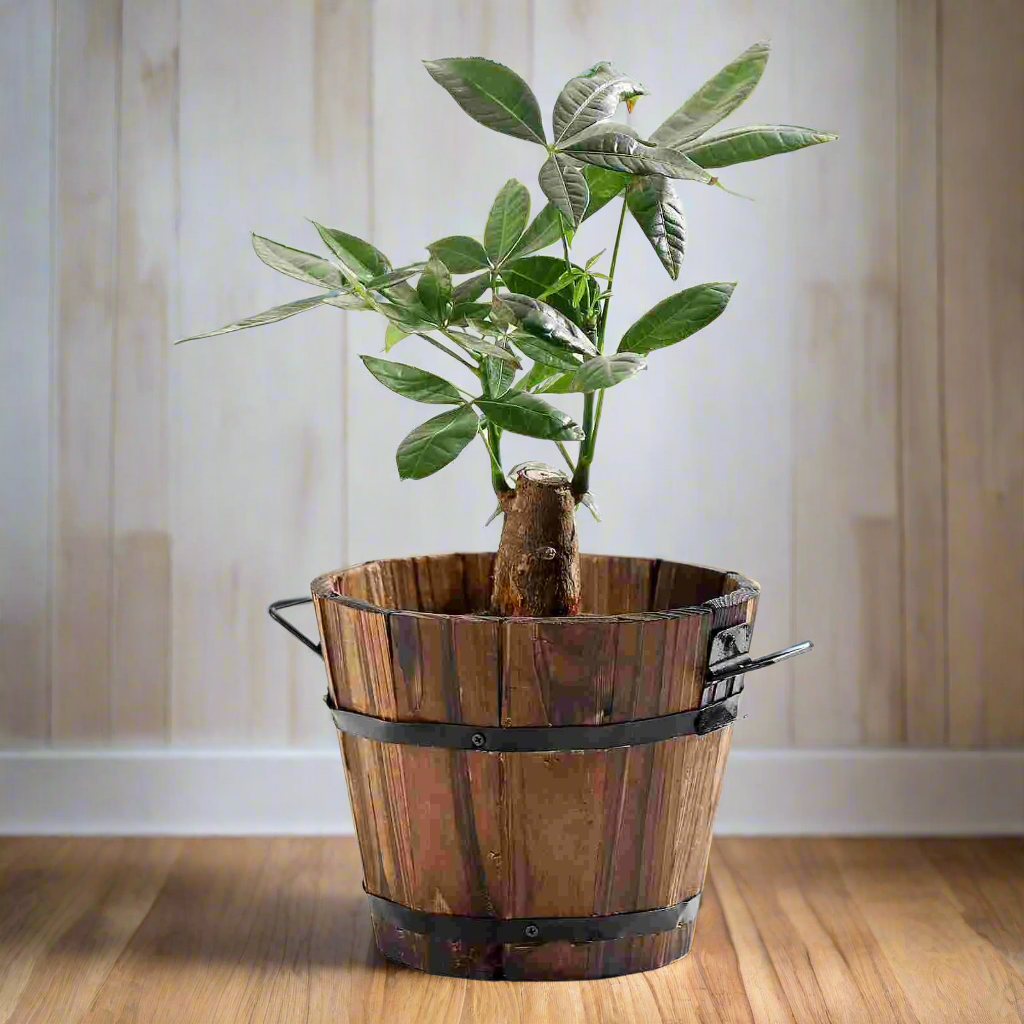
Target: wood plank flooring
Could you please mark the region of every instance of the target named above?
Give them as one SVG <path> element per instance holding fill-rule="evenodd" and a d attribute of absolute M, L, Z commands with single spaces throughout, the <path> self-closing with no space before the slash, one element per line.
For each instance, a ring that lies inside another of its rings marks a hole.
<path fill-rule="evenodd" d="M 634 1024 L 797 1024 L 827 1022 L 858 1024 L 992 1024 L 1024 1021 L 1024 840 L 930 840 L 722 839 L 715 844 L 693 951 L 684 961 L 651 973 L 585 983 L 488 983 L 431 977 L 384 962 L 374 950 L 354 839 L 0 839 L 0 1021 L 4 1024 L 319 1024 L 434 1024 Z"/>

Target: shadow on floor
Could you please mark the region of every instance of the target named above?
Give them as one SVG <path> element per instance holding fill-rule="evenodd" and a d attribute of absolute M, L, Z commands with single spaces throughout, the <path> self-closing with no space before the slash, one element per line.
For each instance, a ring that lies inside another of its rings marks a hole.
<path fill-rule="evenodd" d="M 365 896 L 352 892 L 354 880 L 349 866 L 343 878 L 329 873 L 332 866 L 307 857 L 253 856 L 240 865 L 237 858 L 218 861 L 216 848 L 208 845 L 200 861 L 176 862 L 170 870 L 139 857 L 100 857 L 73 864 L 51 864 L 45 854 L 30 864 L 14 864 L 0 871 L 0 967 L 27 946 L 45 945 L 53 955 L 119 956 L 149 961 L 233 964 L 276 970 L 312 966 L 346 967 L 383 964 L 375 950 Z"/>

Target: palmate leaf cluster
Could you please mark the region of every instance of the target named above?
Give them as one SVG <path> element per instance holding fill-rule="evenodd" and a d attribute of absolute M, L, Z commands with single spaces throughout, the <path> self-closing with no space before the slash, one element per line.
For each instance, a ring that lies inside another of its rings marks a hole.
<path fill-rule="evenodd" d="M 314 222 L 327 254 L 311 254 L 254 234 L 254 250 L 265 264 L 321 291 L 196 337 L 205 337 L 278 321 L 320 306 L 375 311 L 385 318 L 384 356 L 362 356 L 368 371 L 383 385 L 407 399 L 449 408 L 416 427 L 399 445 L 396 458 L 401 478 L 423 478 L 442 469 L 479 436 L 487 448 L 493 485 L 499 495 L 512 486 L 500 462 L 501 434 L 510 432 L 555 442 L 569 467 L 577 500 L 595 509 L 587 488 L 605 391 L 644 370 L 650 352 L 682 341 L 722 314 L 735 286 L 721 281 L 695 285 L 667 297 L 638 319 L 612 348 L 606 345 L 605 330 L 623 221 L 628 210 L 672 280 L 678 279 L 686 248 L 686 228 L 678 181 L 719 184 L 711 170 L 791 151 L 837 138 L 834 134 L 787 125 L 757 125 L 710 132 L 752 92 L 767 64 L 769 44 L 758 42 L 717 73 L 647 138 L 614 118 L 622 102 L 630 109 L 648 90 L 607 62 L 601 62 L 569 80 L 554 103 L 549 141 L 536 97 L 523 79 L 503 65 L 477 57 L 425 61 L 426 69 L 467 114 L 484 126 L 544 148 L 538 182 L 548 202 L 532 220 L 529 189 L 513 178 L 500 189 L 484 224 L 481 239 L 454 234 L 426 245 L 428 259 L 397 267 L 370 242 Z M 607 274 L 595 268 L 604 252 L 579 265 L 570 253 L 578 226 L 619 196 L 623 203 Z M 391 349 L 412 335 L 446 352 L 462 366 L 469 390 L 424 369 L 390 358 Z M 572 393 L 585 396 L 580 423 L 540 396 Z M 564 444 L 580 443 L 575 462 Z M 560 245 L 554 256 L 541 251 Z"/>

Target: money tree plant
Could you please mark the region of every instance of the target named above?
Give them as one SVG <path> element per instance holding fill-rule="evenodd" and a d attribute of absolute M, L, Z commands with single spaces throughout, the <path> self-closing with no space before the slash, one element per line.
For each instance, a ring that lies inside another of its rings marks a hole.
<path fill-rule="evenodd" d="M 324 305 L 378 313 L 385 319 L 383 355 L 362 355 L 366 368 L 383 386 L 412 401 L 448 407 L 411 431 L 397 446 L 397 470 L 402 479 L 422 479 L 445 468 L 479 437 L 504 523 L 494 571 L 491 612 L 506 615 L 572 615 L 580 609 L 580 581 L 575 515 L 581 503 L 597 514 L 589 483 L 606 392 L 644 371 L 650 354 L 682 341 L 723 314 L 735 284 L 722 281 L 692 285 L 658 302 L 616 340 L 606 336 L 620 241 L 628 211 L 673 282 L 678 279 L 686 250 L 686 229 L 678 182 L 720 186 L 713 170 L 834 140 L 832 133 L 785 125 L 753 125 L 708 133 L 748 97 L 764 72 L 770 45 L 758 42 L 722 69 L 649 135 L 614 119 L 621 103 L 629 110 L 648 90 L 604 60 L 569 80 L 555 101 L 549 138 L 535 94 L 519 75 L 500 63 L 477 57 L 426 60 L 426 70 L 471 118 L 486 127 L 537 146 L 542 160 L 537 179 L 548 204 L 530 221 L 530 191 L 514 178 L 502 185 L 486 218 L 482 239 L 456 234 L 429 243 L 426 260 L 396 267 L 378 248 L 356 236 L 314 222 L 328 255 L 308 253 L 253 234 L 254 251 L 267 266 L 322 291 L 194 337 L 207 337 L 275 322 Z M 601 269 L 604 252 L 574 261 L 573 242 L 579 225 L 621 198 L 607 269 Z M 505 469 L 500 448 L 505 432 L 552 442 L 567 470 L 532 461 Z M 412 335 L 450 356 L 459 383 L 390 356 L 393 349 Z M 542 397 L 551 394 L 581 396 L 582 414 L 574 419 Z"/>

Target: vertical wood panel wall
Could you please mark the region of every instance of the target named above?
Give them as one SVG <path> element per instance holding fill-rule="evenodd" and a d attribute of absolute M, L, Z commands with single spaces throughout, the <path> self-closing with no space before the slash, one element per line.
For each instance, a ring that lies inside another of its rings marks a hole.
<path fill-rule="evenodd" d="M 765 80 L 742 111 L 743 119 L 800 122 L 841 131 L 839 144 L 729 171 L 729 184 L 759 200 L 753 205 L 695 186 L 685 191 L 691 243 L 680 286 L 714 278 L 741 282 L 727 316 L 705 334 L 660 356 L 656 371 L 610 394 L 594 484 L 606 521 L 580 523 L 585 548 L 725 564 L 761 579 L 760 650 L 811 635 L 817 653 L 750 682 L 738 744 L 998 746 L 1024 742 L 1024 123 L 1024 11 L 1016 0 L 787 0 L 633 4 L 627 26 L 616 2 L 556 0 L 313 0 L 235 4 L 225 0 L 11 0 L 0 16 L 0 744 L 331 743 L 320 666 L 265 619 L 267 601 L 301 591 L 317 572 L 363 558 L 494 545 L 482 448 L 421 485 L 397 481 L 392 451 L 422 411 L 377 387 L 356 359 L 383 346 L 379 322 L 326 310 L 255 332 L 171 349 L 170 340 L 302 293 L 260 266 L 247 247 L 249 229 L 313 247 L 307 215 L 369 237 L 402 261 L 441 233 L 480 233 L 491 198 L 508 176 L 520 177 L 540 203 L 534 149 L 473 125 L 421 71 L 419 58 L 473 52 L 512 64 L 535 84 L 546 110 L 564 79 L 596 59 L 611 58 L 653 88 L 631 119 L 650 130 L 699 82 L 755 39 L 771 36 L 775 47 Z M 627 225 L 613 332 L 672 289 L 644 241 Z M 602 249 L 610 226 L 597 217 L 580 239 Z M 409 359 L 435 362 L 409 338 Z M 512 460 L 538 450 L 513 440 Z"/>

